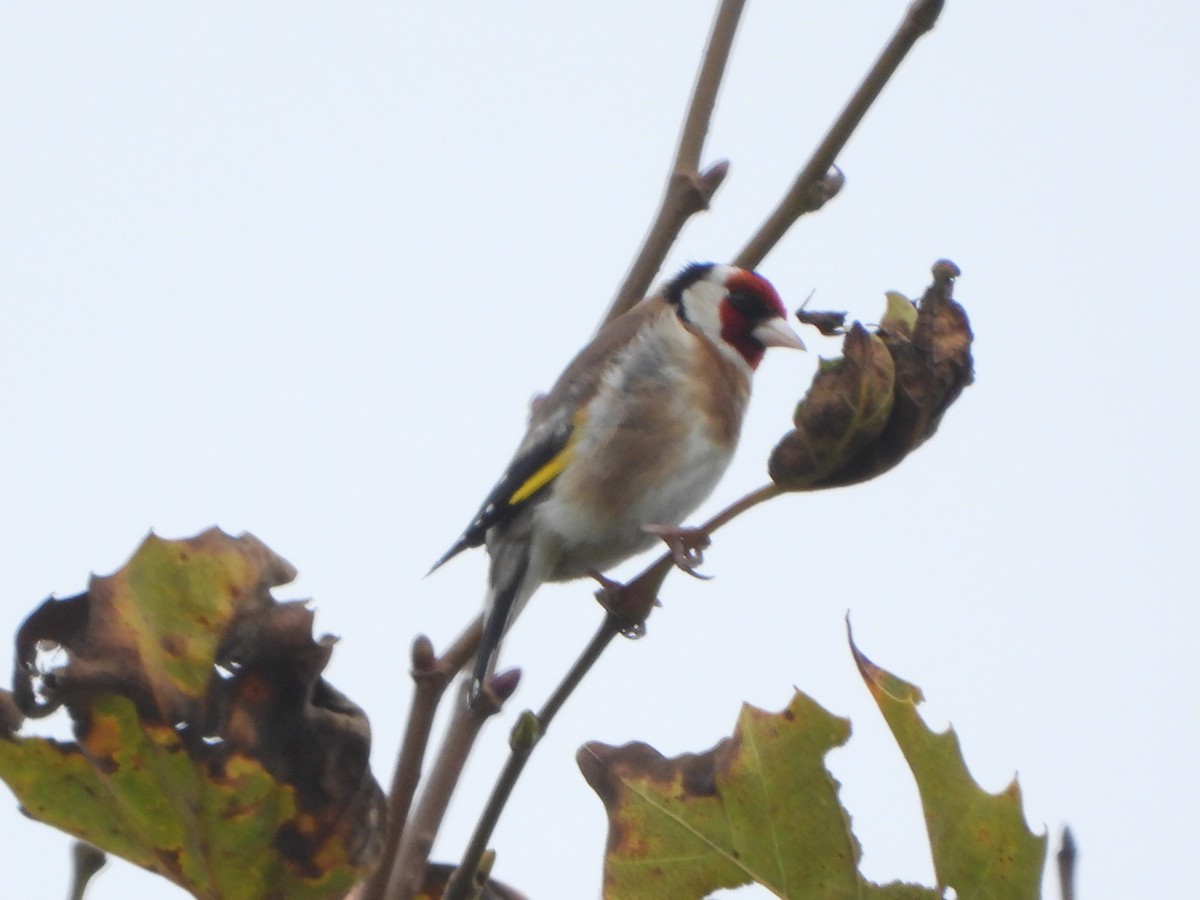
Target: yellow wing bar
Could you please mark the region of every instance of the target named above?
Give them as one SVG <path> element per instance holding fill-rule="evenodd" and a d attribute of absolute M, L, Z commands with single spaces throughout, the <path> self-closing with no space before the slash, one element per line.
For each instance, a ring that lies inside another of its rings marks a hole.
<path fill-rule="evenodd" d="M 573 442 L 569 442 L 563 449 L 540 468 L 517 489 L 510 497 L 508 501 L 510 506 L 517 505 L 530 497 L 560 474 L 566 466 L 573 454 Z"/>
<path fill-rule="evenodd" d="M 574 455 L 575 445 L 582 431 L 582 427 L 586 419 L 586 408 L 577 410 L 573 417 L 573 429 L 568 439 L 561 450 L 538 469 L 508 497 L 508 506 L 514 506 L 528 499 L 552 481 L 563 471 Z"/>

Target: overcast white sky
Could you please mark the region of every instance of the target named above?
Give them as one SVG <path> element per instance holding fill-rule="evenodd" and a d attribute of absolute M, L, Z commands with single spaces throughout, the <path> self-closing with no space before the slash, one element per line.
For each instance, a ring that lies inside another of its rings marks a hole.
<path fill-rule="evenodd" d="M 283 4 L 7 3 L 0 9 L 0 411 L 1 632 L 9 633 L 43 597 L 81 591 L 89 573 L 118 569 L 149 529 L 176 538 L 213 526 L 255 533 L 301 570 L 282 598 L 314 597 L 320 629 L 343 636 L 327 676 L 372 716 L 376 775 L 387 784 L 410 687 L 397 664 L 418 631 L 444 646 L 479 607 L 486 561 L 477 553 L 421 580 L 474 511 L 519 439 L 528 402 L 591 334 L 655 208 L 712 12 L 708 2 Z M 1076 830 L 1083 898 L 1180 897 L 1194 892 L 1200 797 L 1196 773 L 1197 521 L 1197 97 L 1199 12 L 1193 4 L 949 2 L 938 29 L 920 44 L 840 159 L 849 181 L 842 196 L 796 228 L 761 267 L 793 308 L 815 290 L 813 305 L 877 319 L 887 289 L 919 294 L 937 257 L 953 258 L 976 335 L 977 376 L 932 441 L 894 472 L 863 487 L 780 500 L 720 533 L 707 560 L 712 583 L 673 576 L 643 641 L 614 646 L 541 745 L 496 836 L 497 875 L 535 898 L 598 897 L 606 821 L 572 760 L 584 740 L 646 740 L 668 754 L 708 748 L 731 729 L 742 701 L 779 710 L 797 685 L 855 725 L 850 745 L 829 757 L 875 880 L 933 878 L 914 787 L 845 647 L 845 610 L 867 655 L 926 689 L 931 724 L 954 723 L 976 778 L 996 791 L 1018 770 L 1032 827 Z M 777 198 L 902 14 L 903 2 L 750 2 L 705 155 L 733 161 L 712 213 L 689 226 L 667 266 L 732 256 Z M 542 590 L 511 635 L 503 658 L 527 671 L 513 707 L 538 705 L 600 619 L 587 585 Z M 766 460 L 817 360 L 776 351 L 763 364 L 738 458 L 707 512 L 764 481 Z M 0 801 L 0 861 L 7 896 L 60 898 L 66 891 L 67 839 L 26 819 Z M 436 855 L 455 860 L 503 755 L 508 722 L 493 724 L 455 802 Z M 91 899 L 179 897 L 167 882 L 117 861 L 94 884 Z"/>

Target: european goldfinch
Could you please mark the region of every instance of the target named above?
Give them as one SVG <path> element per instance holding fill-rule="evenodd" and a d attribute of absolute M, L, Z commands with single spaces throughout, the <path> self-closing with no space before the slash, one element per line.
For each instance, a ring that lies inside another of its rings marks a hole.
<path fill-rule="evenodd" d="M 568 366 L 547 395 L 533 402 L 528 429 L 510 464 L 462 536 L 432 568 L 436 569 L 465 549 L 486 543 L 490 559 L 484 630 L 469 695 L 473 706 L 506 628 L 541 584 L 594 576 L 654 544 L 659 534 L 673 530 L 709 496 L 733 457 L 750 391 L 751 376 L 768 346 L 805 348 L 787 321 L 784 307 L 772 284 L 754 272 L 729 265 L 691 264 L 656 293 L 604 327 Z"/>

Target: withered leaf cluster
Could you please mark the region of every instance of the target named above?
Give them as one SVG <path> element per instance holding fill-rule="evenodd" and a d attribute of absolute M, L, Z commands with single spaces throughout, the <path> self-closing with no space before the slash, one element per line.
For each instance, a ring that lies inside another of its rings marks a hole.
<path fill-rule="evenodd" d="M 960 271 L 953 263 L 943 259 L 933 266 L 933 281 L 915 307 L 899 294 L 889 294 L 888 309 L 877 330 L 871 332 L 856 322 L 845 333 L 842 357 L 823 363 L 807 394 L 795 410 L 794 429 L 786 434 L 771 454 L 768 472 L 775 483 L 788 490 L 813 490 L 864 482 L 890 469 L 934 434 L 945 411 L 973 379 L 972 334 L 965 310 L 953 297 L 953 284 Z M 828 334 L 841 323 L 840 314 L 805 313 Z"/>

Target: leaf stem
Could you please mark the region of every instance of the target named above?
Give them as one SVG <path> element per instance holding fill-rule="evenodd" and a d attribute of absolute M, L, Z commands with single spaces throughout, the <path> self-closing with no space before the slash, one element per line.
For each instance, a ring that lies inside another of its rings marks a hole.
<path fill-rule="evenodd" d="M 107 857 L 103 851 L 94 846 L 83 841 L 76 840 L 72 845 L 72 878 L 69 896 L 69 900 L 83 900 L 88 885 L 92 878 L 104 867 Z"/>

